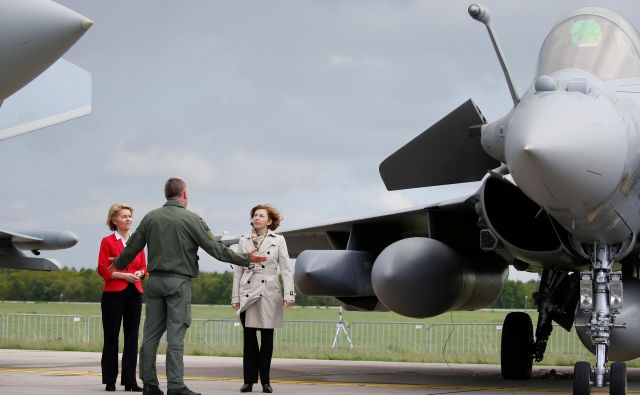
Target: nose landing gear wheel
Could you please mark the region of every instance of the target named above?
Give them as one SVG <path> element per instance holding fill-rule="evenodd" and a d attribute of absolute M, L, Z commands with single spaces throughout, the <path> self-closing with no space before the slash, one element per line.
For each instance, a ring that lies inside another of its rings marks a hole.
<path fill-rule="evenodd" d="M 626 395 L 627 387 L 626 367 L 625 363 L 621 362 L 612 362 L 610 370 L 610 395 Z"/>
<path fill-rule="evenodd" d="M 591 381 L 590 377 L 591 375 L 591 365 L 587 362 L 581 361 L 574 364 L 573 389 L 573 395 L 590 395 Z"/>

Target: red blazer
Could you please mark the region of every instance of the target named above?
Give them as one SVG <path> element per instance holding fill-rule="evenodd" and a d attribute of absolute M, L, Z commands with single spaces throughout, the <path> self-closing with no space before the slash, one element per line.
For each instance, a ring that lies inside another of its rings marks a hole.
<path fill-rule="evenodd" d="M 121 291 L 127 288 L 128 282 L 121 279 L 111 279 L 112 272 L 108 269 L 111 264 L 109 257 L 118 257 L 124 248 L 122 241 L 117 239 L 114 234 L 111 235 L 103 238 L 101 242 L 98 261 L 98 266 L 97 270 L 100 275 L 105 281 L 104 291 L 111 292 Z M 134 273 L 139 270 L 143 270 L 146 276 L 147 272 L 146 258 L 143 249 L 124 270 L 117 270 L 115 271 L 126 273 Z M 141 280 L 139 280 L 134 284 L 141 294 L 143 291 Z"/>

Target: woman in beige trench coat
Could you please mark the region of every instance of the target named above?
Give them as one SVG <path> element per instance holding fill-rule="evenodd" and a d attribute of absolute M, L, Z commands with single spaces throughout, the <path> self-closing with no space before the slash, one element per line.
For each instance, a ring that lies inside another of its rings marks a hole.
<path fill-rule="evenodd" d="M 238 252 L 249 252 L 257 249 L 257 254 L 266 256 L 267 260 L 261 264 L 256 264 L 253 268 L 235 267 L 232 294 L 232 307 L 236 309 L 244 328 L 243 367 L 244 383 L 240 392 L 251 392 L 259 374 L 264 393 L 273 392 L 270 382 L 270 368 L 273 346 L 273 329 L 281 327 L 283 319 L 283 308 L 293 305 L 295 298 L 293 275 L 289 261 L 289 257 L 284 237 L 274 232 L 280 223 L 280 216 L 277 210 L 263 203 L 250 210 L 252 228 L 250 233 L 241 237 L 239 241 Z M 283 279 L 284 299 L 278 275 L 278 268 Z M 261 344 L 259 349 L 257 339 L 257 330 L 261 331 Z"/>

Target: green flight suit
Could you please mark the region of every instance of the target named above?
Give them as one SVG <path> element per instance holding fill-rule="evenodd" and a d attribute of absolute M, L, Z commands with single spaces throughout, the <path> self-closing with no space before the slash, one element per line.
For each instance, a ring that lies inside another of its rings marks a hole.
<path fill-rule="evenodd" d="M 150 277 L 145 289 L 146 301 L 146 316 L 143 331 L 143 343 L 140 350 L 140 377 L 145 384 L 158 386 L 156 367 L 156 353 L 161 336 L 167 331 L 166 373 L 168 389 L 176 389 L 184 387 L 184 369 L 183 358 L 185 333 L 191 322 L 191 279 L 199 275 L 197 250 L 201 248 L 218 260 L 241 266 L 249 266 L 250 262 L 247 254 L 238 254 L 214 239 L 213 234 L 202 219 L 196 214 L 187 210 L 182 202 L 177 200 L 168 200 L 163 207 L 150 211 L 141 221 L 136 231 L 129 239 L 125 248 L 113 262 L 116 268 L 123 270 L 144 247 L 148 245 L 148 263 L 147 267 Z"/>

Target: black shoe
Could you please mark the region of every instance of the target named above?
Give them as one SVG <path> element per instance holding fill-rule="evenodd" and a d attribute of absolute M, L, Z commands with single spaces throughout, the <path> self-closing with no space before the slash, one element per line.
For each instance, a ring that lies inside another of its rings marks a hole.
<path fill-rule="evenodd" d="M 272 393 L 273 391 L 273 389 L 270 384 L 266 383 L 268 384 L 262 384 L 263 389 L 263 393 Z"/>
<path fill-rule="evenodd" d="M 136 384 L 132 384 L 134 385 L 125 385 L 125 391 L 134 392 L 141 392 L 144 390 Z"/>
<path fill-rule="evenodd" d="M 240 392 L 246 393 L 244 392 L 252 392 L 253 383 L 246 383 L 241 387 Z"/>
<path fill-rule="evenodd" d="M 116 391 L 116 389 L 115 384 L 106 384 L 105 391 L 111 392 Z"/>
<path fill-rule="evenodd" d="M 143 395 L 164 395 L 164 393 L 158 386 L 147 384 L 143 384 Z"/>
<path fill-rule="evenodd" d="M 177 389 L 168 389 L 167 394 L 168 395 L 202 395 L 199 393 L 197 393 L 189 389 L 185 386 L 185 387 Z"/>

